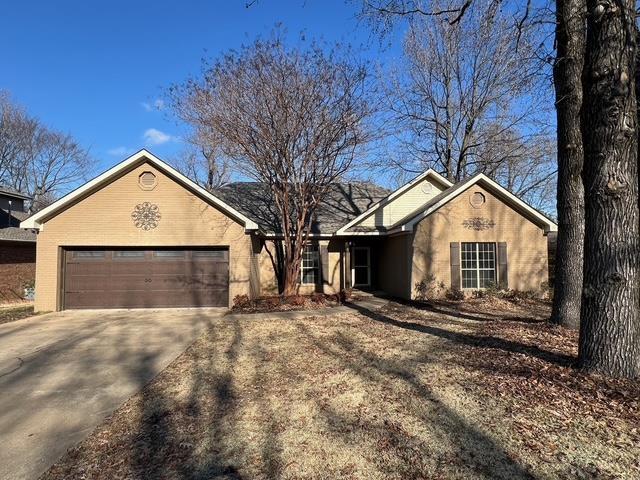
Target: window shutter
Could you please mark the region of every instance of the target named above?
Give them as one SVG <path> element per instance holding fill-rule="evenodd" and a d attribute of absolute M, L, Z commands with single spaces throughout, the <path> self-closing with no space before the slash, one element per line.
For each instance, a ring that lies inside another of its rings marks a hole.
<path fill-rule="evenodd" d="M 508 271 L 507 248 L 507 242 L 499 242 L 498 245 L 498 285 L 500 289 L 508 289 Z"/>
<path fill-rule="evenodd" d="M 321 274 L 322 282 L 321 283 L 328 284 L 330 280 L 329 277 L 329 273 L 328 250 L 328 245 L 320 245 L 320 252 L 321 270 Z"/>
<path fill-rule="evenodd" d="M 450 255 L 451 277 L 451 289 L 460 289 L 461 284 L 460 275 L 460 244 L 457 242 L 450 242 Z"/>

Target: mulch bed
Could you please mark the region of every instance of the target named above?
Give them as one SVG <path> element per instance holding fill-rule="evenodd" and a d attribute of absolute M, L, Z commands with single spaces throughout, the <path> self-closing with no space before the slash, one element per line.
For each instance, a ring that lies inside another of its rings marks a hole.
<path fill-rule="evenodd" d="M 18 320 L 29 317 L 34 315 L 34 308 L 32 304 L 24 305 L 6 307 L 0 306 L 0 324 L 6 323 Z"/>
<path fill-rule="evenodd" d="M 233 313 L 263 313 L 312 310 L 335 307 L 341 305 L 339 295 L 329 295 L 318 293 L 311 295 L 299 295 L 286 297 L 278 295 L 260 297 L 256 299 L 250 299 L 246 296 L 235 297 L 232 309 Z"/>

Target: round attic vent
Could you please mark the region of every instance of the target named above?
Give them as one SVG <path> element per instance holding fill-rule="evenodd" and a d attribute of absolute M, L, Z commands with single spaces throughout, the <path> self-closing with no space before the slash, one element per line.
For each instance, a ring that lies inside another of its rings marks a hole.
<path fill-rule="evenodd" d="M 474 192 L 470 197 L 470 201 L 471 205 L 475 208 L 479 208 L 484 204 L 486 200 L 484 194 L 480 192 Z"/>
<path fill-rule="evenodd" d="M 433 186 L 432 184 L 428 182 L 424 182 L 421 188 L 423 193 L 427 194 L 431 194 L 433 191 Z"/>
<path fill-rule="evenodd" d="M 152 190 L 157 184 L 157 177 L 153 172 L 147 171 L 140 174 L 138 182 L 140 187 L 144 190 Z"/>

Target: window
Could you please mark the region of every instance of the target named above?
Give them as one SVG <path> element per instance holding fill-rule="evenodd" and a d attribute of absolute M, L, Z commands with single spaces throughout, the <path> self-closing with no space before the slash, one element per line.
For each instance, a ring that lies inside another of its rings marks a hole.
<path fill-rule="evenodd" d="M 461 243 L 461 260 L 462 288 L 476 289 L 481 288 L 485 288 L 492 284 L 496 284 L 496 256 L 495 243 L 486 242 L 484 243 Z"/>
<path fill-rule="evenodd" d="M 195 250 L 191 253 L 193 258 L 220 258 L 224 259 L 225 257 L 226 251 L 220 250 Z"/>
<path fill-rule="evenodd" d="M 154 257 L 165 258 L 184 258 L 185 254 L 185 250 L 157 250 L 153 252 L 154 256 Z"/>
<path fill-rule="evenodd" d="M 303 251 L 302 257 L 301 274 L 301 284 L 317 284 L 319 280 L 319 253 L 317 245 L 306 245 Z"/>
<path fill-rule="evenodd" d="M 93 258 L 104 258 L 105 254 L 105 251 L 97 251 L 83 250 L 81 251 L 74 251 L 73 253 L 73 257 L 76 258 L 90 259 Z"/>
<path fill-rule="evenodd" d="M 145 251 L 141 250 L 124 250 L 120 251 L 113 251 L 113 257 L 119 259 L 136 259 L 145 258 Z"/>

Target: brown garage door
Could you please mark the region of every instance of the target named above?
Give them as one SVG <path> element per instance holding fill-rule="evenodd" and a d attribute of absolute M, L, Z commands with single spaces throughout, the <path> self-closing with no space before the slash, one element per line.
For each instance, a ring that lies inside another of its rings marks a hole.
<path fill-rule="evenodd" d="M 65 251 L 64 288 L 63 304 L 66 309 L 89 308 L 124 308 L 228 306 L 228 250 L 224 249 L 107 249 L 70 249 Z"/>

